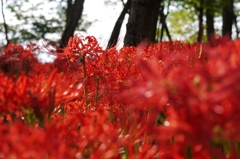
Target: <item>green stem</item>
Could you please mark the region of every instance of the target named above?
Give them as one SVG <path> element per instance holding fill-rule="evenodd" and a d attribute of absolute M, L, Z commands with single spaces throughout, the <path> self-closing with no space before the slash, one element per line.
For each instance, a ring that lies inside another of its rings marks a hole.
<path fill-rule="evenodd" d="M 129 152 L 127 146 L 125 146 L 124 149 L 125 154 L 124 155 L 124 159 L 128 159 L 129 157 Z"/>
<path fill-rule="evenodd" d="M 191 146 L 188 146 L 186 149 L 186 159 L 192 159 L 192 150 Z"/>
<path fill-rule="evenodd" d="M 27 58 L 26 60 L 26 76 L 28 76 L 29 70 L 29 62 Z"/>
<path fill-rule="evenodd" d="M 95 103 L 97 103 L 99 99 L 98 89 L 99 85 L 99 78 L 97 76 L 95 80 L 96 82 L 96 94 Z"/>
<path fill-rule="evenodd" d="M 135 152 L 134 158 L 138 158 L 139 150 L 140 145 L 139 144 L 137 141 L 134 146 Z"/>
<path fill-rule="evenodd" d="M 84 81 L 84 95 L 86 103 L 87 108 L 89 108 L 88 95 L 87 85 L 86 81 L 87 77 L 86 72 L 86 67 L 85 56 L 83 56 L 83 63 L 82 61 L 83 65 Z"/>
<path fill-rule="evenodd" d="M 223 141 L 222 145 L 223 149 L 223 152 L 226 154 L 228 154 L 230 150 L 230 146 L 228 141 Z"/>

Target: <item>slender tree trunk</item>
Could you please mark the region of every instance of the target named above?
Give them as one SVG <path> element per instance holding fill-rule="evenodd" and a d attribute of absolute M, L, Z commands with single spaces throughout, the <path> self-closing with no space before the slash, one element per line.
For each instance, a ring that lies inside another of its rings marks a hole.
<path fill-rule="evenodd" d="M 161 27 L 160 38 L 160 42 L 162 42 L 163 41 L 163 37 L 164 31 L 165 26 L 163 22 L 161 22 L 162 28 Z M 162 20 L 161 19 L 161 21 L 162 21 Z"/>
<path fill-rule="evenodd" d="M 224 2 L 222 12 L 223 23 L 222 30 L 222 36 L 229 36 L 231 39 L 232 32 L 232 28 L 234 16 L 233 6 L 234 0 L 227 0 L 225 1 Z"/>
<path fill-rule="evenodd" d="M 165 28 L 167 36 L 169 40 L 169 41 L 173 41 L 172 40 L 168 27 L 166 21 L 165 24 Z"/>
<path fill-rule="evenodd" d="M 207 4 L 208 6 L 207 10 L 206 11 L 206 22 L 207 30 L 207 34 L 208 42 L 211 38 L 211 36 L 213 36 L 215 31 L 214 26 L 214 13 L 212 9 L 214 2 L 214 0 L 208 0 Z"/>
<path fill-rule="evenodd" d="M 134 46 L 138 45 L 141 41 L 146 40 L 149 42 L 155 42 L 156 31 L 156 27 L 159 13 L 159 9 L 161 1 L 162 0 L 132 0 L 130 14 L 127 25 L 127 31 L 124 40 L 124 45 L 127 46 L 133 45 Z"/>
<path fill-rule="evenodd" d="M 109 48 L 115 45 L 116 45 L 120 32 L 123 21 L 126 14 L 127 14 L 129 9 L 130 9 L 131 4 L 131 0 L 128 0 L 123 9 L 121 13 L 116 22 L 114 27 L 110 38 L 108 42 L 107 48 Z"/>
<path fill-rule="evenodd" d="M 4 9 L 3 4 L 4 6 L 3 1 L 4 0 L 1 0 L 1 6 L 3 21 L 4 28 L 5 30 L 5 39 L 6 37 L 7 44 L 6 47 L 10 42 L 8 36 L 8 29 L 7 24 L 5 18 Z"/>
<path fill-rule="evenodd" d="M 171 38 L 170 33 L 167 26 L 166 19 L 168 15 L 169 11 L 170 4 L 170 0 L 168 1 L 167 12 L 165 16 L 164 12 L 164 8 L 165 9 L 163 1 L 162 3 L 161 3 L 159 11 L 160 13 L 160 22 L 162 26 L 160 34 L 160 42 L 162 42 L 163 38 L 164 30 L 165 30 L 168 37 L 171 42 Z"/>
<path fill-rule="evenodd" d="M 70 37 L 72 37 L 77 26 L 78 26 L 78 22 L 82 15 L 83 10 L 84 0 L 68 0 L 67 3 L 68 3 L 68 7 L 66 13 L 66 26 L 64 31 L 62 35 L 60 46 L 62 48 L 66 46 Z"/>
<path fill-rule="evenodd" d="M 198 13 L 199 27 L 198 33 L 197 42 L 201 42 L 203 38 L 203 15 L 204 9 L 202 5 L 203 5 L 203 0 L 201 0 L 200 2 L 200 6 L 201 7 L 197 8 Z"/>
<path fill-rule="evenodd" d="M 236 35 L 237 39 L 239 36 L 239 29 L 237 23 L 238 23 L 237 18 L 237 16 L 234 12 L 234 23 L 236 30 Z"/>

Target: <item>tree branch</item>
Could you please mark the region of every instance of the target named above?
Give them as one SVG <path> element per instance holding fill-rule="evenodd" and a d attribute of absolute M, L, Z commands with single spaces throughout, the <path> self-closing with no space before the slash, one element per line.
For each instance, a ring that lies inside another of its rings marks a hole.
<path fill-rule="evenodd" d="M 125 4 L 124 0 L 121 0 L 122 3 L 125 8 L 126 2 Z"/>
<path fill-rule="evenodd" d="M 3 0 L 1 0 L 1 7 L 2 11 L 3 23 L 5 31 L 5 36 L 7 43 L 6 47 L 10 42 L 8 36 L 8 28 L 6 23 L 5 16 L 3 9 L 4 7 L 3 8 L 4 3 L 3 5 Z"/>
<path fill-rule="evenodd" d="M 126 14 L 127 13 L 131 6 L 131 0 L 128 0 L 123 9 L 121 13 L 116 22 L 114 27 L 110 38 L 108 42 L 107 48 L 109 48 L 115 45 L 116 45 L 120 32 L 123 21 Z"/>
<path fill-rule="evenodd" d="M 80 20 L 83 12 L 84 0 L 75 0 L 74 4 L 71 3 L 73 2 L 72 0 L 68 0 L 67 17 L 66 22 L 66 26 L 64 31 L 62 35 L 60 46 L 60 48 L 64 48 L 67 45 L 69 38 L 73 36 L 75 30 L 78 25 L 79 18 Z"/>

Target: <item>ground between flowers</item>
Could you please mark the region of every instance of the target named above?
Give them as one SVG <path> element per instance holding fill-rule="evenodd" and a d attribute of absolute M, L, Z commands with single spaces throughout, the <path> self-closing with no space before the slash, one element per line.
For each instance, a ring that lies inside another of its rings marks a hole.
<path fill-rule="evenodd" d="M 233 41 L 223 38 L 216 38 L 207 43 L 196 43 L 191 45 L 180 41 L 151 44 L 142 43 L 135 47 L 124 47 L 118 51 L 115 47 L 106 50 L 102 49 L 95 38 L 90 36 L 84 37 L 77 33 L 69 42 L 67 46 L 59 53 L 51 52 L 58 57 L 53 63 L 43 64 L 37 61 L 36 55 L 41 48 L 34 44 L 30 44 L 26 47 L 16 44 L 9 44 L 0 57 L 0 159 L 57 159 L 69 159 L 73 158 L 80 159 L 111 159 L 130 159 L 134 158 L 141 159 L 183 159 L 240 158 L 240 125 L 239 120 L 240 108 L 239 104 L 240 86 L 240 40 Z"/>

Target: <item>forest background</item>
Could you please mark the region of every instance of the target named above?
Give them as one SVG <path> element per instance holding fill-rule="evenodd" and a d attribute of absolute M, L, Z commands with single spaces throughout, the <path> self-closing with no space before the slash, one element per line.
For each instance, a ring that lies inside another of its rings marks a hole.
<path fill-rule="evenodd" d="M 239 38 L 239 19 L 240 5 L 238 0 L 155 0 L 151 1 L 137 0 L 104 0 L 96 2 L 90 0 L 86 1 L 82 0 L 48 0 L 42 1 L 20 0 L 1 0 L 0 43 L 2 48 L 11 42 L 23 44 L 23 43 L 36 42 L 41 43 L 42 39 L 46 43 L 50 43 L 62 47 L 66 46 L 68 39 L 76 33 L 86 34 L 95 36 L 101 43 L 104 48 L 114 46 L 118 41 L 120 45 L 130 46 L 128 45 L 137 45 L 140 41 L 145 40 L 152 42 L 157 42 L 167 40 L 176 40 L 187 41 L 191 43 L 208 41 L 212 35 L 228 36 L 234 39 Z M 102 10 L 98 9 L 102 4 Z"/>

